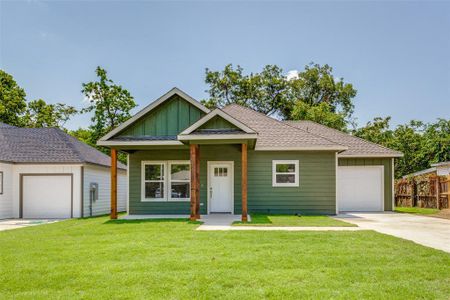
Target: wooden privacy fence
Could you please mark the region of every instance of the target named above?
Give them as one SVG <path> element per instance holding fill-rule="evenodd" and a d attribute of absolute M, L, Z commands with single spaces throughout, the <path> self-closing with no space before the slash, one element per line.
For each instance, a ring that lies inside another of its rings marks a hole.
<path fill-rule="evenodd" d="M 421 177 L 406 179 L 400 179 L 395 182 L 395 205 L 398 206 L 432 208 L 442 209 L 449 208 L 449 202 L 450 195 L 449 190 L 450 180 L 450 176 L 445 177 L 439 176 L 431 176 L 429 177 Z"/>

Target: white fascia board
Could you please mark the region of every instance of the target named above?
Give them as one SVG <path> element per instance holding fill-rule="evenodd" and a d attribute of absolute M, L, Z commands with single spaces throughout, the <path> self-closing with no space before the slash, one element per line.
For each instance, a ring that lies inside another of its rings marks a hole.
<path fill-rule="evenodd" d="M 219 116 L 242 130 L 247 133 L 256 133 L 255 131 L 236 119 L 231 116 L 220 109 L 217 108 L 193 124 L 182 132 L 181 131 L 180 135 L 187 135 L 191 133 L 198 128 L 216 116 Z"/>
<path fill-rule="evenodd" d="M 178 140 L 185 140 L 183 141 L 192 140 L 230 140 L 255 139 L 257 138 L 257 134 L 206 134 L 202 135 L 178 135 Z"/>
<path fill-rule="evenodd" d="M 338 157 L 341 158 L 390 158 L 399 157 L 403 157 L 403 154 L 370 154 L 362 155 L 364 154 L 352 155 L 338 154 Z"/>
<path fill-rule="evenodd" d="M 338 151 L 345 150 L 348 148 L 341 146 L 343 147 L 337 146 L 320 146 L 314 147 L 316 146 L 306 147 L 279 147 L 273 146 L 275 147 L 257 147 L 256 146 L 255 151 Z"/>
<path fill-rule="evenodd" d="M 162 140 L 156 141 L 103 141 L 99 140 L 96 145 L 103 146 L 154 146 L 165 145 L 163 146 L 170 145 L 182 145 L 184 144 L 179 141 L 160 141 Z"/>
<path fill-rule="evenodd" d="M 99 141 L 105 141 L 109 139 L 130 125 L 135 122 L 143 116 L 158 106 L 162 103 L 166 101 L 174 95 L 177 94 L 185 100 L 199 109 L 206 113 L 210 113 L 210 110 L 204 106 L 199 102 L 179 89 L 175 87 L 173 88 L 165 94 L 148 105 L 129 119 L 111 131 L 100 139 Z"/>

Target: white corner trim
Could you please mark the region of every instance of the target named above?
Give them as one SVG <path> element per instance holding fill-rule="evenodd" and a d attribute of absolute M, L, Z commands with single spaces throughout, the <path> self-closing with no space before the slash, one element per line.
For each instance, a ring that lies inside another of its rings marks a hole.
<path fill-rule="evenodd" d="M 169 91 L 162 96 L 152 102 L 129 119 L 117 127 L 101 138 L 99 141 L 105 141 L 109 139 L 130 125 L 168 99 L 174 95 L 177 94 L 182 98 L 202 111 L 208 113 L 211 111 L 193 98 L 178 88 L 174 87 Z"/>
<path fill-rule="evenodd" d="M 336 212 L 336 216 L 339 212 L 338 193 L 338 166 L 339 168 L 338 161 L 338 154 L 336 151 L 335 156 L 335 194 Z"/>
<path fill-rule="evenodd" d="M 272 187 L 298 187 L 299 185 L 299 160 L 272 160 Z M 295 172 L 293 173 L 279 173 L 281 174 L 285 174 L 289 175 L 294 174 L 295 178 L 295 182 L 293 183 L 277 183 L 276 180 L 276 176 L 277 174 L 276 169 L 276 165 L 279 164 L 294 164 L 295 166 Z"/>
<path fill-rule="evenodd" d="M 394 171 L 395 169 L 394 158 L 391 158 L 391 184 L 392 196 L 391 194 L 392 200 L 392 204 L 391 211 L 394 211 L 395 209 L 395 191 L 394 187 L 395 177 Z"/>
<path fill-rule="evenodd" d="M 256 133 L 255 131 L 236 119 L 231 116 L 220 109 L 217 108 L 208 114 L 203 117 L 179 134 L 182 135 L 187 135 L 191 133 L 198 128 L 216 116 L 219 116 L 242 130 L 247 133 Z"/>
<path fill-rule="evenodd" d="M 204 134 L 200 135 L 179 135 L 177 136 L 178 140 L 182 141 L 189 140 L 222 140 L 226 139 L 237 140 L 255 139 L 257 138 L 257 134 Z"/>
<path fill-rule="evenodd" d="M 103 141 L 99 140 L 96 145 L 103 146 L 158 146 L 160 145 L 164 146 L 179 145 L 184 145 L 183 143 L 179 141 L 169 140 L 163 140 L 143 141 Z"/>

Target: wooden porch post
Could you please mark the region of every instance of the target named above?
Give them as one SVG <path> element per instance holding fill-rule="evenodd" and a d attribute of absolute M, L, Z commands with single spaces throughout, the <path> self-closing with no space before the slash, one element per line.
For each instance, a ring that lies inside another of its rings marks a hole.
<path fill-rule="evenodd" d="M 196 214 L 196 218 L 199 219 L 201 218 L 200 213 L 200 146 L 198 145 L 196 145 L 196 161 L 195 165 L 196 169 L 196 187 L 195 185 L 196 191 L 196 209 L 195 207 Z"/>
<path fill-rule="evenodd" d="M 437 209 L 440 209 L 440 177 L 438 176 L 436 176 L 435 188 L 436 192 L 436 205 Z"/>
<path fill-rule="evenodd" d="M 196 215 L 197 186 L 197 157 L 196 159 L 197 153 L 197 145 L 193 144 L 190 144 L 190 156 L 191 170 L 190 199 L 190 218 L 191 222 L 196 220 Z"/>
<path fill-rule="evenodd" d="M 111 206 L 110 219 L 117 219 L 117 150 L 115 149 L 111 149 L 111 201 Z"/>
<path fill-rule="evenodd" d="M 247 144 L 242 144 L 241 159 L 241 169 L 242 173 L 241 180 L 241 184 L 242 192 L 241 190 L 242 198 L 242 216 L 241 218 L 242 222 L 247 222 L 247 214 L 248 216 L 247 207 Z"/>

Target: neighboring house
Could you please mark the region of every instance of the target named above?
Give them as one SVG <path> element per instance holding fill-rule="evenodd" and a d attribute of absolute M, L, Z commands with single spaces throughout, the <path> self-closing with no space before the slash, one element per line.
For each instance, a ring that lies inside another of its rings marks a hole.
<path fill-rule="evenodd" d="M 446 161 L 448 162 L 443 162 L 432 164 L 431 163 L 431 168 L 426 169 L 413 173 L 403 176 L 403 178 L 413 177 L 425 175 L 443 176 L 447 176 L 450 175 L 450 161 Z"/>
<path fill-rule="evenodd" d="M 129 214 L 184 214 L 191 213 L 191 217 L 211 213 L 232 213 L 246 216 L 248 212 L 300 214 L 335 214 L 341 211 L 391 211 L 393 207 L 393 166 L 395 157 L 401 157 L 400 153 L 333 129 L 308 121 L 280 121 L 236 104 L 211 111 L 179 89 L 174 88 L 102 138 L 97 144 L 128 153 L 129 167 Z"/>
<path fill-rule="evenodd" d="M 110 212 L 110 157 L 79 141 L 75 138 L 56 128 L 19 128 L 0 123 L 0 218 L 61 218 L 80 217 L 93 215 L 106 214 Z M 118 204 L 119 210 L 126 210 L 126 166 L 119 164 Z"/>

